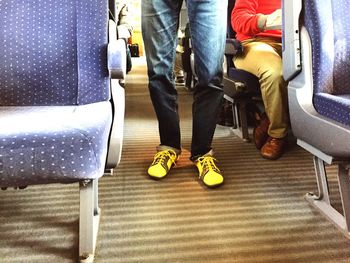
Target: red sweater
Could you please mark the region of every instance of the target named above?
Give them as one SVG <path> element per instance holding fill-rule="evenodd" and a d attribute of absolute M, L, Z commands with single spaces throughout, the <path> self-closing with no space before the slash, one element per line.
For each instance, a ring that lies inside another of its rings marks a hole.
<path fill-rule="evenodd" d="M 232 12 L 231 17 L 231 23 L 232 27 L 237 34 L 236 37 L 240 41 L 255 37 L 256 36 L 261 36 L 276 37 L 281 38 L 281 30 L 266 30 L 261 32 L 257 26 L 258 14 L 263 14 L 267 15 L 270 14 L 277 9 L 281 8 L 281 0 L 236 0 L 235 6 Z"/>

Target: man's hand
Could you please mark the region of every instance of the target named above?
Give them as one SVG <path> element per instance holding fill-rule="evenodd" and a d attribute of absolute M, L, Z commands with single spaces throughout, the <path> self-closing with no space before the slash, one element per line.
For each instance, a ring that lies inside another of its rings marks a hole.
<path fill-rule="evenodd" d="M 281 9 L 277 9 L 272 13 L 268 15 L 267 16 L 265 27 L 266 30 L 277 29 L 281 29 L 282 27 L 282 11 Z"/>

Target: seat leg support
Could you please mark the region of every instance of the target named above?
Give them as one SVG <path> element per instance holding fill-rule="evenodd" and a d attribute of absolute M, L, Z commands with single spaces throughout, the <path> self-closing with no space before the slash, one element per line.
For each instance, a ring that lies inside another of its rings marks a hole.
<path fill-rule="evenodd" d="M 349 170 L 342 164 L 338 164 L 338 169 L 339 189 L 342 202 L 342 203 L 346 226 L 345 230 L 349 235 L 350 225 L 350 189 Z"/>
<path fill-rule="evenodd" d="M 233 118 L 233 124 L 234 124 L 232 129 L 233 133 L 237 135 L 238 137 L 242 138 L 242 140 L 246 142 L 250 142 L 248 125 L 246 111 L 246 103 L 245 101 L 241 101 L 238 103 L 232 100 L 233 102 L 232 106 Z"/>
<path fill-rule="evenodd" d="M 94 254 L 95 250 L 99 225 L 100 215 L 100 210 L 98 206 L 98 181 L 97 179 L 91 180 L 80 182 L 79 189 L 80 187 L 80 207 L 79 230 L 79 252 L 80 262 L 86 263 L 89 262 L 93 262 L 94 258 Z"/>
<path fill-rule="evenodd" d="M 341 164 L 338 165 L 338 180 L 340 192 L 344 215 L 340 213 L 331 205 L 329 195 L 329 190 L 324 161 L 314 155 L 314 162 L 317 182 L 319 194 L 307 193 L 305 197 L 308 202 L 314 207 L 318 210 L 327 218 L 348 238 L 350 238 L 350 231 L 349 233 L 350 225 L 350 188 L 349 171 L 346 167 Z"/>
<path fill-rule="evenodd" d="M 248 142 L 250 141 L 249 136 L 248 128 L 247 113 L 247 103 L 246 101 L 242 101 L 239 105 L 239 112 L 240 120 L 241 124 L 242 138 L 244 141 Z"/>
<path fill-rule="evenodd" d="M 314 196 L 315 199 L 319 200 L 323 200 L 325 203 L 330 204 L 329 192 L 329 188 L 326 174 L 325 165 L 324 161 L 318 157 L 314 156 L 313 159 L 316 177 L 318 189 L 318 196 Z"/>

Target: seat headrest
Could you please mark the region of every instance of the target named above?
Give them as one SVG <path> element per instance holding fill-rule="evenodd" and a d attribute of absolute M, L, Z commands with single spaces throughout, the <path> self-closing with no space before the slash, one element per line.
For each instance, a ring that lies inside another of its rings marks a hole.
<path fill-rule="evenodd" d="M 38 0 L 34 1 L 18 0 L 5 0 L 1 2 L 0 15 L 0 41 L 2 45 L 0 51 L 1 62 L 0 67 L 0 105 L 71 105 L 84 104 L 109 99 L 107 60 L 106 56 L 108 11 L 108 0 L 65 1 L 57 0 Z"/>

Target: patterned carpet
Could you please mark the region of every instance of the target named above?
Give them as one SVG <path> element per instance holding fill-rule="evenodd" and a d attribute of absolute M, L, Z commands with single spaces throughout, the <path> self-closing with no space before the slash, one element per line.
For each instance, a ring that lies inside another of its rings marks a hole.
<path fill-rule="evenodd" d="M 164 180 L 154 181 L 147 177 L 146 170 L 159 143 L 156 119 L 149 99 L 144 58 L 134 59 L 133 71 L 128 75 L 126 89 L 126 111 L 125 136 L 122 160 L 114 176 L 104 177 L 100 180 L 100 205 L 102 212 L 95 262 L 125 263 L 142 262 L 152 263 L 253 262 L 309 262 L 350 262 L 350 242 L 337 229 L 310 206 L 303 197 L 307 191 L 317 191 L 311 156 L 291 141 L 288 151 L 280 160 L 272 161 L 262 159 L 252 143 L 246 143 L 232 133 L 230 128 L 217 126 L 213 146 L 225 177 L 225 184 L 217 189 L 207 189 L 198 181 L 195 166 L 188 160 L 191 135 L 191 93 L 182 87 L 178 87 L 183 149 L 183 153 L 178 164 Z M 1 191 L 0 212 L 0 262 L 76 262 L 78 245 L 78 185 L 29 186 L 26 190 L 13 190 Z M 331 178 L 330 184 L 335 190 L 336 182 Z M 334 198 L 339 198 L 335 191 Z"/>

